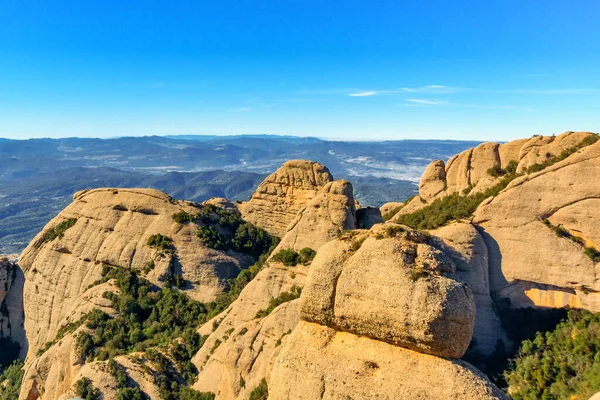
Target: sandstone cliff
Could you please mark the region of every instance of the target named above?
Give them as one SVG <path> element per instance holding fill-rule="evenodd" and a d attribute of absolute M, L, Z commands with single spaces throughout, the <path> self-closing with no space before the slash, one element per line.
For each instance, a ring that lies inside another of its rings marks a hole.
<path fill-rule="evenodd" d="M 104 265 L 136 269 L 150 281 L 161 287 L 169 276 L 180 276 L 184 283 L 183 289 L 190 297 L 202 301 L 211 301 L 225 289 L 225 280 L 236 275 L 254 261 L 248 256 L 230 251 L 218 251 L 206 246 L 196 234 L 197 225 L 193 223 L 176 223 L 172 215 L 183 210 L 191 215 L 200 211 L 200 206 L 190 202 L 175 201 L 162 192 L 146 189 L 98 189 L 76 193 L 73 202 L 46 226 L 23 252 L 20 263 L 26 278 L 23 296 L 26 319 L 25 324 L 29 346 L 22 398 L 37 398 L 35 392 L 45 399 L 55 399 L 71 386 L 81 365 L 74 361 L 73 337 L 78 332 L 72 332 L 57 342 L 53 342 L 59 330 L 93 308 L 108 309 L 109 302 L 101 295 L 108 290 L 114 290 L 109 282 L 96 285 Z M 165 241 L 159 246 L 149 245 L 149 237 L 161 234 Z M 37 353 L 49 342 L 53 343 L 41 356 Z"/>
<path fill-rule="evenodd" d="M 333 177 L 327 168 L 319 163 L 301 160 L 293 160 L 285 163 L 275 172 L 266 178 L 259 186 L 248 202 L 240 205 L 239 207 L 244 219 L 260 227 L 273 235 L 282 237 L 289 223 L 293 221 L 297 213 L 307 205 L 328 182 L 333 181 Z"/>
<path fill-rule="evenodd" d="M 454 193 L 464 193 L 482 191 L 494 185 L 499 178 L 488 173 L 490 169 L 500 171 L 507 168 L 511 162 L 515 163 L 516 171 L 520 173 L 525 171 L 534 164 L 543 162 L 553 156 L 559 155 L 565 150 L 577 145 L 584 139 L 593 134 L 588 132 L 566 132 L 557 136 L 535 136 L 530 139 L 518 140 L 502 144 L 494 143 L 484 143 L 474 148 L 463 152 L 453 157 L 446 163 L 441 160 L 436 160 L 428 166 L 421 179 L 419 190 L 419 194 L 422 199 L 428 201 Z"/>
<path fill-rule="evenodd" d="M 277 249 L 291 248 L 297 251 L 307 247 L 317 250 L 322 245 L 335 238 L 337 234 L 344 230 L 356 229 L 356 211 L 352 185 L 346 181 L 340 180 L 327 183 L 304 208 L 299 211 L 295 218 L 288 226 Z"/>
<path fill-rule="evenodd" d="M 600 140 L 592 145 L 585 147 L 564 160 L 540 171 L 516 179 L 499 195 L 483 203 L 476 211 L 473 220 L 482 232 L 490 254 L 489 259 L 491 288 L 501 297 L 509 298 L 514 306 L 562 307 L 567 306 L 585 308 L 596 312 L 600 311 L 600 289 L 599 276 L 600 257 L 592 256 L 600 247 L 598 228 L 600 221 L 600 182 L 596 178 L 600 173 Z"/>

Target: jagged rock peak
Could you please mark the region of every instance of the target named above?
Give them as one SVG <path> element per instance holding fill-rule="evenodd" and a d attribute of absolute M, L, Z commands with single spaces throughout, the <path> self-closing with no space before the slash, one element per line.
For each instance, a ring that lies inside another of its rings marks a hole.
<path fill-rule="evenodd" d="M 259 186 L 248 202 L 241 204 L 239 208 L 245 220 L 262 228 L 271 234 L 281 237 L 285 234 L 286 228 L 300 210 L 304 208 L 328 182 L 333 181 L 333 177 L 328 169 L 321 164 L 315 162 L 302 160 L 292 160 L 285 163 L 276 171 L 265 179 Z"/>
<path fill-rule="evenodd" d="M 277 249 L 291 248 L 298 251 L 306 247 L 316 250 L 323 245 L 336 237 L 343 230 L 355 229 L 357 225 L 355 202 L 351 183 L 344 180 L 337 180 L 332 182 L 328 182 L 304 208 L 298 212 L 295 218 L 288 226 Z"/>
<path fill-rule="evenodd" d="M 445 163 L 441 160 L 435 160 L 427 168 L 421 178 L 419 190 L 420 197 L 424 200 L 428 201 L 454 193 L 475 192 L 483 191 L 497 183 L 499 177 L 489 173 L 490 169 L 501 171 L 508 167 L 511 162 L 516 163 L 516 172 L 522 173 L 534 164 L 543 162 L 551 157 L 560 155 L 563 151 L 576 146 L 593 133 L 587 132 L 566 132 L 556 136 L 535 136 L 529 139 L 521 139 L 502 144 L 490 142 L 483 143 L 476 147 L 465 151 L 452 157 Z"/>

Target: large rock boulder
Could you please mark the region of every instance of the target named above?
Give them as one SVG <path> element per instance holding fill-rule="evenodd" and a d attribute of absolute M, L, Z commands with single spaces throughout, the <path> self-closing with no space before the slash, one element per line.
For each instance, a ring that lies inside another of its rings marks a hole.
<path fill-rule="evenodd" d="M 427 167 L 421 178 L 419 189 L 420 196 L 426 199 L 431 199 L 446 189 L 446 174 L 445 165 L 442 160 L 435 160 Z"/>
<path fill-rule="evenodd" d="M 345 230 L 355 229 L 357 224 L 355 204 L 352 185 L 348 181 L 338 180 L 326 184 L 319 192 L 296 216 L 287 228 L 277 249 L 291 248 L 297 251 L 307 247 L 317 250 L 322 245 L 335 238 L 337 234 Z"/>
<path fill-rule="evenodd" d="M 474 296 L 476 307 L 476 311 L 472 342 L 469 347 L 468 355 L 471 359 L 475 358 L 484 360 L 493 353 L 499 340 L 508 345 L 509 341 L 504 333 L 500 319 L 496 312 L 492 296 L 489 272 L 489 256 L 486 244 L 482 236 L 473 224 L 467 223 L 453 223 L 431 232 L 438 245 L 453 261 L 456 266 L 456 274 L 459 279 L 469 285 Z"/>
<path fill-rule="evenodd" d="M 454 279 L 456 265 L 437 248 L 432 238 L 425 234 L 392 223 L 375 225 L 370 231 L 347 232 L 320 248 L 311 266 L 300 301 L 300 322 L 283 343 L 271 372 L 267 377 L 270 399 L 278 400 L 305 399 L 451 399 L 507 399 L 505 395 L 482 374 L 466 362 L 441 357 L 455 358 L 463 355 L 471 339 L 475 314 L 475 305 L 471 291 L 465 284 Z"/>
<path fill-rule="evenodd" d="M 509 399 L 500 390 L 490 383 L 484 375 L 466 362 L 444 359 L 410 350 L 366 337 L 343 332 L 317 324 L 301 321 L 283 346 L 269 379 L 269 400 L 354 399 L 421 399 L 453 399 L 476 400 Z"/>
<path fill-rule="evenodd" d="M 333 181 L 333 177 L 327 168 L 319 163 L 301 160 L 292 160 L 285 163 L 275 172 L 266 178 L 259 186 L 248 202 L 241 204 L 239 208 L 245 220 L 262 228 L 271 234 L 281 237 L 285 234 L 286 228 L 294 219 L 297 213 L 307 205 L 327 183 Z"/>
<path fill-rule="evenodd" d="M 455 271 L 454 263 L 440 251 L 427 243 L 427 238 L 419 233 L 394 224 L 376 225 L 371 231 L 346 235 L 323 246 L 313 262 L 302 299 L 300 313 L 303 320 L 316 323 L 423 352 L 449 358 L 460 358 L 466 350 L 471 339 L 475 314 L 475 304 L 470 288 L 446 275 Z"/>

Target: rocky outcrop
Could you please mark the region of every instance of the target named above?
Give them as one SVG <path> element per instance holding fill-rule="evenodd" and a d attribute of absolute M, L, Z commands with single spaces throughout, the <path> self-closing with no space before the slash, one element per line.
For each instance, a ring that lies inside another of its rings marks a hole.
<path fill-rule="evenodd" d="M 508 399 L 506 395 L 490 383 L 484 375 L 466 362 L 445 359 L 413 351 L 377 340 L 339 331 L 317 324 L 301 321 L 283 346 L 269 380 L 269 399 L 275 400 L 292 399 L 389 399 L 454 399 L 477 400 Z"/>
<path fill-rule="evenodd" d="M 446 189 L 446 174 L 444 162 L 441 160 L 436 160 L 428 166 L 422 176 L 419 187 L 419 193 L 425 200 L 431 199 Z"/>
<path fill-rule="evenodd" d="M 25 326 L 29 347 L 22 396 L 37 392 L 44 395 L 43 399 L 55 399 L 68 389 L 81 365 L 73 364 L 73 335 L 67 335 L 39 356 L 38 351 L 48 342 L 53 342 L 60 328 L 79 319 L 82 314 L 94 308 L 107 308 L 110 302 L 101 296 L 104 291 L 111 289 L 109 283 L 97 285 L 104 264 L 136 269 L 147 279 L 161 287 L 170 274 L 181 275 L 185 281 L 185 291 L 190 297 L 202 301 L 211 301 L 224 290 L 228 278 L 235 277 L 241 269 L 248 267 L 253 261 L 250 257 L 229 251 L 225 252 L 208 248 L 196 234 L 198 228 L 195 223 L 176 223 L 172 216 L 181 210 L 193 214 L 200 212 L 200 206 L 191 202 L 176 201 L 160 191 L 145 189 L 98 189 L 75 193 L 72 204 L 55 217 L 22 253 L 20 263 L 27 281 L 23 291 Z M 163 248 L 151 247 L 147 240 L 156 233 L 171 238 L 170 244 Z M 153 268 L 146 268 L 151 261 Z"/>
<path fill-rule="evenodd" d="M 508 345 L 509 341 L 504 333 L 501 322 L 495 310 L 490 284 L 489 269 L 489 255 L 485 241 L 474 225 L 467 223 L 453 223 L 431 232 L 438 245 L 452 260 L 456 266 L 456 274 L 460 280 L 468 284 L 474 296 L 476 308 L 475 320 L 473 334 L 473 339 L 468 349 L 470 357 L 486 358 L 493 353 L 499 340 Z"/>
<path fill-rule="evenodd" d="M 289 292 L 293 286 L 301 288 L 304 284 L 308 267 L 302 266 L 286 267 L 279 263 L 271 262 L 269 266 L 261 271 L 244 289 L 237 300 L 232 303 L 228 309 L 201 327 L 199 332 L 204 335 L 209 335 L 203 347 L 192 360 L 200 372 L 194 388 L 203 392 L 209 391 L 215 393 L 217 399 L 247 399 L 250 393 L 270 371 L 281 348 L 281 343 L 295 327 L 299 320 L 298 300 L 285 303 L 276 308 L 267 317 L 257 317 L 257 313 L 268 308 L 271 299 L 276 298 L 283 292 Z"/>
<path fill-rule="evenodd" d="M 300 323 L 285 341 L 269 377 L 269 399 L 317 399 L 368 398 L 388 399 L 407 398 L 428 399 L 441 398 L 494 399 L 507 398 L 477 370 L 465 362 L 448 360 L 440 357 L 461 358 L 470 342 L 475 314 L 475 304 L 469 287 L 454 279 L 456 265 L 436 247 L 428 236 L 396 224 L 378 224 L 369 231 L 349 232 L 321 247 L 311 266 L 300 302 Z"/>
<path fill-rule="evenodd" d="M 333 181 L 333 177 L 327 168 L 319 163 L 301 160 L 293 160 L 285 163 L 275 172 L 266 178 L 259 186 L 248 202 L 238 205 L 245 220 L 252 223 L 273 235 L 281 237 L 285 234 L 286 228 L 294 219 L 297 213 L 307 205 L 327 183 Z"/>
<path fill-rule="evenodd" d="M 355 207 L 352 185 L 348 181 L 340 180 L 327 183 L 303 209 L 299 211 L 295 218 L 288 226 L 277 249 L 291 248 L 297 251 L 307 247 L 317 250 L 321 246 L 333 239 L 341 232 L 345 230 L 356 229 L 357 225 L 356 218 L 357 211 Z"/>
<path fill-rule="evenodd" d="M 520 173 L 525 171 L 532 165 L 546 161 L 550 157 L 559 155 L 564 151 L 577 145 L 593 133 L 585 132 L 567 132 L 557 136 L 535 136 L 530 139 L 517 140 L 503 144 L 493 143 L 484 143 L 472 149 L 467 150 L 453 157 L 446 164 L 441 160 L 435 160 L 427 168 L 421 179 L 419 190 L 420 197 L 428 203 L 437 198 L 456 193 L 462 194 L 479 192 L 495 185 L 500 177 L 489 174 L 488 170 L 493 169 L 500 171 L 508 167 L 511 162 L 517 162 L 516 171 Z"/>
<path fill-rule="evenodd" d="M 442 252 L 426 243 L 426 238 L 413 231 L 407 231 L 399 225 L 376 225 L 371 231 L 343 237 L 324 245 L 313 262 L 301 302 L 301 319 L 317 323 L 340 330 L 366 336 L 411 349 L 448 358 L 460 358 L 466 350 L 471 338 L 475 313 L 475 305 L 470 288 L 444 275 L 455 271 L 455 265 Z"/>
<path fill-rule="evenodd" d="M 224 198 L 216 197 L 209 199 L 201 203 L 202 206 L 210 205 L 218 207 L 226 210 L 232 213 L 239 214 L 239 211 L 236 205 L 230 201 Z"/>
<path fill-rule="evenodd" d="M 499 195 L 484 202 L 475 212 L 474 221 L 482 232 L 489 251 L 491 289 L 500 297 L 510 298 L 513 306 L 560 307 L 570 305 L 600 312 L 598 268 L 600 264 L 585 253 L 585 248 L 598 249 L 600 215 L 598 211 L 600 203 L 600 182 L 596 178 L 600 173 L 600 142 L 585 147 L 564 160 L 536 173 L 517 178 Z M 531 147 L 526 154 L 544 153 L 541 148 L 551 146 L 555 142 Z M 536 158 L 528 157 L 522 159 L 526 165 Z M 558 149 L 563 148 L 558 143 L 553 146 Z"/>

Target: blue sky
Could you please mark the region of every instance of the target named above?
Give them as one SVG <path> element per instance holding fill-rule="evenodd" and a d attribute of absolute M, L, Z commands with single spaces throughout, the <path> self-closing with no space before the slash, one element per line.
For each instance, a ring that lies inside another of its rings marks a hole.
<path fill-rule="evenodd" d="M 349 140 L 428 138 L 498 140 L 573 130 L 600 131 L 600 8 L 598 0 L 406 1 L 305 0 L 201 1 L 108 0 L 104 1 L 1 0 L 0 5 L 0 136 L 15 138 L 82 136 L 101 137 L 162 134 L 287 134 Z"/>

